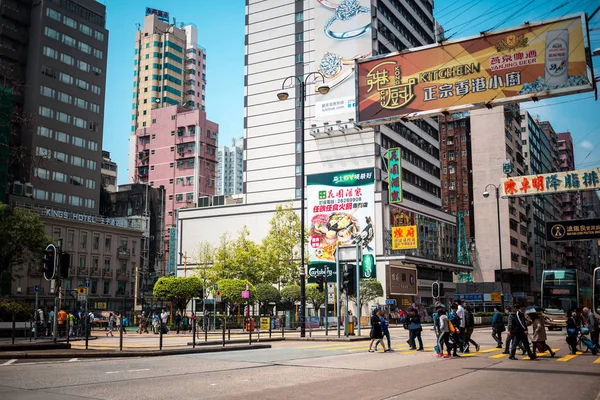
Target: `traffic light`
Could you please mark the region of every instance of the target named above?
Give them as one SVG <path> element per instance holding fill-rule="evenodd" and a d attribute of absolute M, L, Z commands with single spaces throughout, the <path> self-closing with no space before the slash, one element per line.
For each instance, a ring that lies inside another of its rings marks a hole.
<path fill-rule="evenodd" d="M 56 274 L 56 252 L 57 254 L 56 248 L 53 244 L 49 244 L 44 251 L 43 260 L 43 275 L 46 280 L 51 280 L 55 278 Z"/>
<path fill-rule="evenodd" d="M 345 269 L 344 267 L 342 286 L 343 290 L 349 295 L 356 295 L 356 282 L 355 269 L 355 265 L 351 264 L 346 264 Z"/>
<path fill-rule="evenodd" d="M 439 295 L 440 297 L 444 297 L 445 295 L 444 289 L 444 285 L 443 283 L 439 283 Z"/>
<path fill-rule="evenodd" d="M 317 286 L 318 284 L 317 288 L 319 292 L 323 292 L 324 290 L 324 277 L 322 276 L 317 276 L 316 278 Z"/>
<path fill-rule="evenodd" d="M 440 297 L 439 294 L 440 291 L 439 284 L 438 282 L 433 282 L 432 287 L 432 297 L 435 299 Z"/>
<path fill-rule="evenodd" d="M 69 277 L 70 257 L 68 253 L 60 253 L 59 260 L 59 276 L 62 280 Z"/>

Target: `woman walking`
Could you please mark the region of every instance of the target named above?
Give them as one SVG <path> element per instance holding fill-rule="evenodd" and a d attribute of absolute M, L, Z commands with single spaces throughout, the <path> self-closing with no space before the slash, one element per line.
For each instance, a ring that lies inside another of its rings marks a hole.
<path fill-rule="evenodd" d="M 449 320 L 444 309 L 440 308 L 438 311 L 439 325 L 439 330 L 438 345 L 439 351 L 437 355 L 438 358 L 451 358 L 451 351 L 452 347 L 449 340 L 450 336 L 449 324 L 450 324 Z M 447 354 L 445 357 L 443 353 L 444 344 L 447 350 Z M 454 352 L 456 355 L 456 348 L 454 348 Z"/>
<path fill-rule="evenodd" d="M 572 355 L 575 355 L 577 351 L 577 341 L 579 328 L 574 317 L 573 316 L 571 310 L 566 313 L 567 318 L 566 327 L 567 334 L 566 341 L 569 345 Z"/>
<path fill-rule="evenodd" d="M 371 340 L 369 348 L 369 352 L 373 353 L 375 351 L 372 348 L 375 341 L 379 339 L 380 341 L 383 337 L 383 334 L 381 324 L 380 317 L 380 311 L 381 310 L 377 309 L 373 311 L 370 321 L 371 323 L 371 327 L 370 336 Z M 381 344 L 385 352 L 389 351 L 386 348 L 385 344 L 382 340 Z"/>
<path fill-rule="evenodd" d="M 533 348 L 533 354 L 536 355 L 536 350 L 543 352 L 548 351 L 553 359 L 555 354 L 550 347 L 546 344 L 547 336 L 543 318 L 539 314 L 535 313 L 531 317 L 533 320 L 532 328 L 533 330 L 532 336 Z"/>
<path fill-rule="evenodd" d="M 114 326 L 115 322 L 115 317 L 113 313 L 110 313 L 109 315 L 108 326 L 108 330 L 106 334 L 108 336 L 110 333 L 110 336 L 114 336 L 113 333 Z"/>
<path fill-rule="evenodd" d="M 413 307 L 410 311 L 409 324 L 409 342 L 410 350 L 424 351 L 423 344 L 421 336 L 422 328 L 419 315 L 417 311 Z M 416 343 L 417 338 L 419 343 L 419 347 L 417 350 Z"/>
<path fill-rule="evenodd" d="M 387 339 L 388 351 L 393 351 L 391 348 L 391 340 L 389 330 L 389 315 L 387 311 L 383 310 L 381 313 L 380 319 L 382 331 L 383 336 Z M 380 343 L 382 339 L 378 339 L 375 343 L 375 351 L 377 351 L 377 347 L 379 343 Z"/>

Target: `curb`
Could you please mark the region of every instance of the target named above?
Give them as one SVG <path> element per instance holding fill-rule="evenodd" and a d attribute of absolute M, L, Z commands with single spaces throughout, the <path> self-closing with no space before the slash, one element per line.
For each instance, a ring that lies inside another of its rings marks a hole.
<path fill-rule="evenodd" d="M 285 338 L 286 341 L 298 341 L 302 342 L 306 341 L 325 342 L 350 342 L 367 341 L 371 339 L 368 337 L 343 337 L 343 336 L 339 338 L 335 337 L 329 337 L 326 336 L 322 337 L 316 337 L 294 338 Z"/>
<path fill-rule="evenodd" d="M 153 357 L 179 355 L 187 354 L 208 353 L 248 350 L 270 349 L 272 345 L 264 344 L 253 344 L 253 345 L 221 347 L 215 347 L 191 349 L 186 348 L 182 349 L 174 349 L 150 351 L 104 351 L 84 350 L 67 352 L 47 353 L 37 354 L 34 352 L 28 352 L 8 354 L 0 354 L 0 359 L 45 359 L 68 358 L 113 358 L 136 357 Z"/>
<path fill-rule="evenodd" d="M 210 340 L 206 342 L 197 340 L 195 344 L 197 346 L 195 347 L 202 346 L 217 345 L 221 346 L 223 344 L 222 340 Z M 257 344 L 265 342 L 277 342 L 286 340 L 288 339 L 282 338 L 269 338 L 257 340 L 253 337 L 252 342 Z M 236 339 L 232 340 L 226 340 L 224 344 L 247 344 L 249 340 L 243 339 Z M 187 345 L 192 346 L 194 342 L 188 342 Z"/>
<path fill-rule="evenodd" d="M 0 348 L 0 355 L 2 352 L 21 351 L 25 351 L 48 350 L 60 350 L 71 349 L 71 345 L 66 343 L 55 343 L 50 342 L 50 343 L 29 344 L 1 345 Z"/>

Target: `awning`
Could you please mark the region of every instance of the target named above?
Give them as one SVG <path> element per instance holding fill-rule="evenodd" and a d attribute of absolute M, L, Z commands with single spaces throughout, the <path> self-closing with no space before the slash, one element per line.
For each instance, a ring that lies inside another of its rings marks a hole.
<path fill-rule="evenodd" d="M 415 264 L 418 268 L 419 266 L 428 267 L 433 267 L 437 269 L 453 272 L 472 272 L 473 269 L 472 265 L 468 265 L 455 263 L 415 256 L 409 255 L 398 255 L 396 256 L 377 256 L 377 261 L 402 261 L 408 263 Z"/>

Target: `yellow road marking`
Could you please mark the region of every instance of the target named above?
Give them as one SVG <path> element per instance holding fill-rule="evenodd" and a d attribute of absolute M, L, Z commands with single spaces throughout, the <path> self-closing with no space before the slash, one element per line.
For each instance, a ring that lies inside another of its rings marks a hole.
<path fill-rule="evenodd" d="M 600 364 L 600 357 L 593 362 L 593 363 Z"/>
<path fill-rule="evenodd" d="M 508 354 L 500 353 L 502 354 L 497 354 L 489 357 L 489 358 L 498 359 L 505 357 L 508 357 Z"/>
<path fill-rule="evenodd" d="M 499 351 L 503 351 L 503 349 L 501 348 L 489 348 L 491 349 L 481 350 L 478 352 L 476 353 L 489 353 Z"/>
<path fill-rule="evenodd" d="M 578 356 L 579 354 L 569 354 L 557 359 L 556 361 L 562 362 L 566 362 Z"/>

